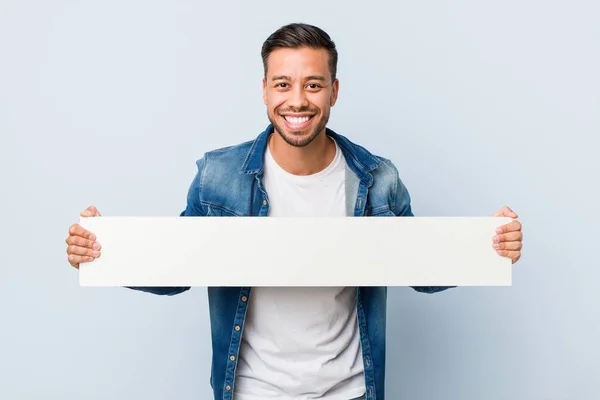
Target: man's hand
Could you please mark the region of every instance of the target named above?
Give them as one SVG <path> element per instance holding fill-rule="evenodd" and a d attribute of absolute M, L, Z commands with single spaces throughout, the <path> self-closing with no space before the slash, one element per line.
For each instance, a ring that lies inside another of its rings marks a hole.
<path fill-rule="evenodd" d="M 83 262 L 89 262 L 100 256 L 100 251 L 101 247 L 93 233 L 85 229 L 76 223 L 69 228 L 69 235 L 65 241 L 67 245 L 68 262 L 75 268 L 79 269 L 79 264 Z M 94 206 L 90 206 L 84 211 L 80 213 L 80 216 L 85 217 L 91 217 L 102 216 Z"/>
<path fill-rule="evenodd" d="M 522 243 L 523 238 L 522 229 L 522 224 L 516 220 L 500 227 L 496 231 L 497 234 L 493 237 L 493 247 L 500 256 L 511 258 L 513 264 L 517 262 L 521 257 Z M 498 211 L 492 216 L 497 217 L 501 217 L 518 218 L 518 215 L 512 211 L 509 207 L 505 206 Z"/>

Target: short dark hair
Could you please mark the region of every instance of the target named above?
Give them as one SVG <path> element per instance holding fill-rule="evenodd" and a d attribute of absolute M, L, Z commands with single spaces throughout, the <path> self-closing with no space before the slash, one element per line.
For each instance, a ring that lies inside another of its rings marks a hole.
<path fill-rule="evenodd" d="M 263 62 L 265 78 L 267 74 L 268 56 L 275 50 L 281 48 L 292 48 L 296 49 L 304 47 L 308 47 L 314 49 L 326 49 L 329 56 L 329 65 L 332 81 L 336 80 L 338 55 L 335 44 L 327 33 L 322 29 L 312 25 L 301 23 L 291 23 L 280 28 L 269 36 L 263 44 L 261 54 Z"/>

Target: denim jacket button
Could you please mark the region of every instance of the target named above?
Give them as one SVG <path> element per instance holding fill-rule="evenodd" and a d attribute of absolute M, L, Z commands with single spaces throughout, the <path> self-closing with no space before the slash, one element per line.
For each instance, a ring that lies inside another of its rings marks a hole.
<path fill-rule="evenodd" d="M 246 296 L 242 296 L 241 299 L 244 303 L 245 302 L 247 301 L 247 297 Z"/>
<path fill-rule="evenodd" d="M 263 204 L 265 207 L 268 203 L 266 199 L 264 201 L 263 199 Z"/>
<path fill-rule="evenodd" d="M 234 329 L 237 331 L 240 331 L 241 327 L 240 329 L 240 326 L 236 325 Z"/>
<path fill-rule="evenodd" d="M 231 389 L 231 386 L 229 385 L 228 385 L 224 388 L 228 391 L 232 390 Z"/>

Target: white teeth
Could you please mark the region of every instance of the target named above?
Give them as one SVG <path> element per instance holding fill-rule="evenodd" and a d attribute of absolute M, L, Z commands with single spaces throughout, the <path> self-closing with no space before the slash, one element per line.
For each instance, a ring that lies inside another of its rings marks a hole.
<path fill-rule="evenodd" d="M 306 122 L 311 118 L 307 116 L 303 117 L 296 117 L 286 116 L 284 117 L 290 124 L 294 125 L 298 125 L 302 124 Z"/>

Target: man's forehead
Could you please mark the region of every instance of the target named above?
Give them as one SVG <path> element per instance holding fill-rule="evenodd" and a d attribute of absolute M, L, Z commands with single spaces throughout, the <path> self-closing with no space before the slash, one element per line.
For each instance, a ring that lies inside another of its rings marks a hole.
<path fill-rule="evenodd" d="M 313 75 L 318 76 L 327 74 L 329 70 L 328 60 L 328 52 L 324 49 L 314 49 L 303 47 L 296 49 L 286 48 L 274 50 L 269 56 L 267 64 L 269 75 L 287 76 L 291 78 L 294 77 L 298 78 L 299 73 L 304 76 L 309 76 Z"/>

